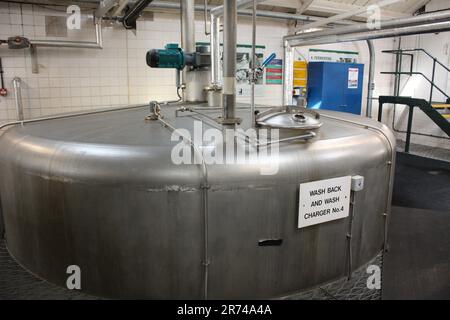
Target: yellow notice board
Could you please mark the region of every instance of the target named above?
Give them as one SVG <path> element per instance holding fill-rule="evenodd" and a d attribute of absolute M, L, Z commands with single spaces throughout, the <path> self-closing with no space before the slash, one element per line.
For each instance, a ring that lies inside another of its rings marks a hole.
<path fill-rule="evenodd" d="M 307 69 L 308 63 L 305 61 L 294 61 L 293 82 L 293 86 L 296 87 L 306 87 L 307 83 Z"/>

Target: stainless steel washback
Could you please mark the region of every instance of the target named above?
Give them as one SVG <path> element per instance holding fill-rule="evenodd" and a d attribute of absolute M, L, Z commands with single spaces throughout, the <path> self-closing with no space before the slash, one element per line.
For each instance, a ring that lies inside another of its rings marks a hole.
<path fill-rule="evenodd" d="M 148 120 L 149 106 L 138 108 L 28 123 L 9 127 L 0 137 L 0 193 L 8 250 L 21 265 L 42 278 L 61 286 L 66 286 L 68 265 L 78 265 L 82 272 L 82 291 L 103 297 L 122 298 L 171 298 L 175 299 L 268 298 L 281 297 L 348 276 L 350 247 L 352 266 L 355 270 L 375 257 L 384 248 L 392 187 L 395 140 L 388 128 L 373 120 L 353 115 L 327 111 L 316 113 L 283 107 L 266 112 L 267 108 L 255 108 L 261 111 L 256 118 L 259 128 L 274 128 L 273 121 L 287 116 L 295 124 L 313 123 L 317 127 L 298 130 L 287 127 L 280 129 L 278 172 L 272 175 L 262 175 L 260 168 L 267 164 L 174 164 L 171 154 L 182 138 L 172 129 L 186 129 L 196 152 L 209 148 L 215 149 L 223 146 L 210 141 L 199 144 L 194 139 L 195 121 L 202 121 L 202 132 L 210 128 L 224 128 L 215 121 L 223 110 L 196 104 L 179 103 L 162 106 L 156 119 Z M 349 217 L 299 229 L 297 228 L 299 187 L 301 183 L 349 175 L 365 177 L 365 189 L 354 194 L 352 236 L 348 238 Z M 239 127 L 246 129 L 252 127 L 248 106 L 238 105 L 235 114 L 243 120 Z M 260 241 L 268 239 L 282 240 L 281 245 L 261 246 Z"/>

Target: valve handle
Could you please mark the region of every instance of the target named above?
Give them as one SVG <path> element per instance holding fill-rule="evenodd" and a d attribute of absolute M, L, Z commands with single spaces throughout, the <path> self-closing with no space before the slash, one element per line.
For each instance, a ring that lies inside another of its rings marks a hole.
<path fill-rule="evenodd" d="M 272 60 L 276 58 L 276 54 L 275 53 L 271 53 L 273 54 L 269 55 L 269 58 L 268 56 L 264 62 L 263 62 L 261 67 L 262 69 L 266 67 L 271 61 L 272 63 Z"/>

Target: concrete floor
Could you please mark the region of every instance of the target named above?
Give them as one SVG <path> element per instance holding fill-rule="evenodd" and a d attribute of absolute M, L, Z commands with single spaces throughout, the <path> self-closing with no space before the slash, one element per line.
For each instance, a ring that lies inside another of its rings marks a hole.
<path fill-rule="evenodd" d="M 383 299 L 450 299 L 450 162 L 436 160 L 398 152 L 394 188 L 392 213 L 390 219 L 388 238 L 389 250 L 384 256 L 383 265 Z M 443 156 L 445 152 L 438 150 L 433 155 Z"/>
<path fill-rule="evenodd" d="M 410 154 L 416 155 L 428 158 L 450 162 L 450 149 L 439 148 L 416 144 L 410 143 Z M 397 152 L 404 152 L 405 142 L 401 140 L 397 140 Z"/>

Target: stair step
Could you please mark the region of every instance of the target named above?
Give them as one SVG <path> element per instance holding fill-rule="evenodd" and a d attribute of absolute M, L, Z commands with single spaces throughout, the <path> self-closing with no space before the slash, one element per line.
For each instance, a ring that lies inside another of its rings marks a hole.
<path fill-rule="evenodd" d="M 433 108 L 438 109 L 443 109 L 450 108 L 450 104 L 433 104 L 433 106 L 432 104 Z"/>
<path fill-rule="evenodd" d="M 450 114 L 442 114 L 443 117 L 447 119 L 450 119 Z"/>

